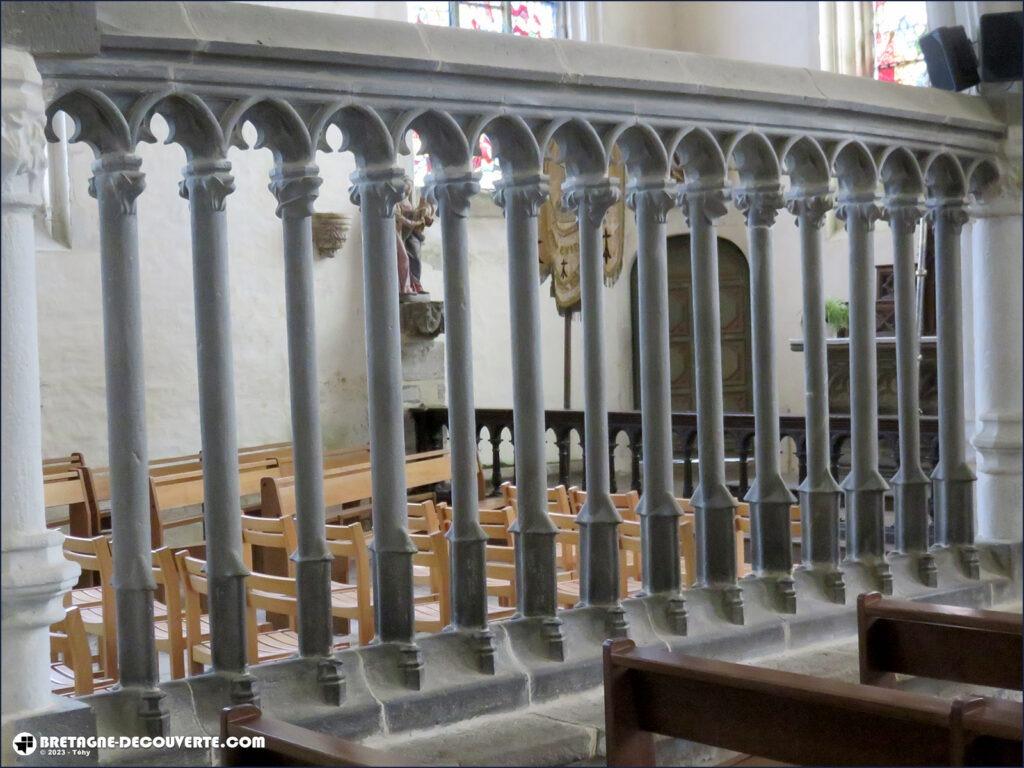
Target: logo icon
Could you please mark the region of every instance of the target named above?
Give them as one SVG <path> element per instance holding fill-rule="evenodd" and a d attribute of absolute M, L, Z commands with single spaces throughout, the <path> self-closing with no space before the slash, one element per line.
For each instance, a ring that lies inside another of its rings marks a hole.
<path fill-rule="evenodd" d="M 37 748 L 37 742 L 36 737 L 32 734 L 27 732 L 23 732 L 16 735 L 13 740 L 12 744 L 15 751 L 18 755 L 25 756 L 33 754 Z"/>

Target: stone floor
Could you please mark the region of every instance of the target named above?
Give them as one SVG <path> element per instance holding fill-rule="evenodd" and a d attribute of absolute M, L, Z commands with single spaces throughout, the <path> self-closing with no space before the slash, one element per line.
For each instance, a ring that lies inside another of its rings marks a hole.
<path fill-rule="evenodd" d="M 605 764 L 603 689 L 596 688 L 513 712 L 486 716 L 432 729 L 378 736 L 363 742 L 431 764 L 496 766 L 507 765 L 537 766 L 564 765 L 596 766 Z M 782 654 L 748 659 L 747 664 L 854 682 L 858 681 L 858 652 L 856 638 L 821 644 Z M 677 740 L 664 739 L 659 742 L 659 765 L 716 765 L 735 753 Z M 1021 700 L 1021 692 L 919 679 L 903 679 L 899 684 L 905 689 L 951 698 L 968 692 Z M 1017 602 L 993 607 L 998 610 L 1021 612 L 1021 604 Z"/>

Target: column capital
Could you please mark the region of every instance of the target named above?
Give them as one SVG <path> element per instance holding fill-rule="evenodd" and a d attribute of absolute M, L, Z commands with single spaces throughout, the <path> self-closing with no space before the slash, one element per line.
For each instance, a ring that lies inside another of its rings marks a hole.
<path fill-rule="evenodd" d="M 523 205 L 528 216 L 534 217 L 538 215 L 540 207 L 549 197 L 549 178 L 545 175 L 539 174 L 525 178 L 499 182 L 492 194 L 493 201 L 507 213 L 506 205 Z"/>
<path fill-rule="evenodd" d="M 596 181 L 575 183 L 571 182 L 563 188 L 561 204 L 563 208 L 577 210 L 585 219 L 587 224 L 593 227 L 600 227 L 606 213 L 620 198 L 620 193 L 618 189 L 612 186 L 608 179 L 604 178 Z"/>
<path fill-rule="evenodd" d="M 920 200 L 915 196 L 890 196 L 882 199 L 881 218 L 889 223 L 891 229 L 912 233 L 916 228 L 919 221 L 925 213 Z"/>
<path fill-rule="evenodd" d="M 203 159 L 191 162 L 183 170 L 183 178 L 179 185 L 179 194 L 193 206 L 201 206 L 211 211 L 222 212 L 226 209 L 226 197 L 235 190 L 234 179 L 230 172 L 231 168 L 230 162 L 224 159 Z"/>
<path fill-rule="evenodd" d="M 677 194 L 677 199 L 684 212 L 688 226 L 693 227 L 693 216 L 698 215 L 709 224 L 714 224 L 715 220 L 727 213 L 726 202 L 730 199 L 725 187 L 716 186 L 702 188 L 691 188 L 681 187 Z"/>
<path fill-rule="evenodd" d="M 315 165 L 297 164 L 293 165 L 279 165 L 272 171 L 268 188 L 277 201 L 276 215 L 281 218 L 307 218 L 313 215 L 313 206 L 323 179 L 319 178 L 319 168 Z"/>
<path fill-rule="evenodd" d="M 667 212 L 677 205 L 673 189 L 668 182 L 659 180 L 653 183 L 647 184 L 632 183 L 627 186 L 625 205 L 638 214 L 641 204 L 646 212 L 653 213 L 658 223 L 665 223 L 667 219 Z"/>
<path fill-rule="evenodd" d="M 774 225 L 778 210 L 785 206 L 786 202 L 778 186 L 759 189 L 739 189 L 734 193 L 733 200 L 735 205 L 744 215 L 748 227 L 758 227 L 769 228 Z"/>
<path fill-rule="evenodd" d="M 450 212 L 457 217 L 464 218 L 468 215 L 471 198 L 480 191 L 479 174 L 469 174 L 452 178 L 432 175 L 428 177 L 424 194 L 442 209 Z"/>
<path fill-rule="evenodd" d="M 145 188 L 145 174 L 139 170 L 141 166 L 141 159 L 132 153 L 103 155 L 92 164 L 93 175 L 89 180 L 88 193 L 94 198 L 99 199 L 101 195 L 105 197 L 112 197 L 118 204 L 123 215 L 133 215 L 136 210 L 136 200 Z"/>
<path fill-rule="evenodd" d="M 874 222 L 883 217 L 881 209 L 877 204 L 874 195 L 862 197 L 840 197 L 835 208 L 836 218 L 844 222 L 847 228 L 855 220 L 860 219 L 864 221 L 868 231 L 872 231 L 874 227 Z"/>
<path fill-rule="evenodd" d="M 365 205 L 372 214 L 382 217 L 391 217 L 397 204 L 406 197 L 409 182 L 403 171 L 397 168 L 390 168 L 379 171 L 361 171 L 351 175 L 352 185 L 349 190 L 351 202 L 362 209 Z"/>
<path fill-rule="evenodd" d="M 809 226 L 815 229 L 822 228 L 827 212 L 832 209 L 834 202 L 832 196 L 826 192 L 803 195 L 791 195 L 786 197 L 785 201 L 786 209 L 797 218 L 798 227 L 801 220 L 805 221 Z"/>
<path fill-rule="evenodd" d="M 952 226 L 956 234 L 960 232 L 963 226 L 970 218 L 967 212 L 965 201 L 961 198 L 929 198 L 925 203 L 927 209 L 926 220 L 935 225 L 940 219 Z"/>
<path fill-rule="evenodd" d="M 44 105 L 41 88 L 41 79 L 31 54 L 4 46 L 2 69 L 2 141 L 0 145 L 0 174 L 3 205 L 22 205 L 34 207 L 42 202 L 40 181 L 46 167 L 46 149 Z"/>

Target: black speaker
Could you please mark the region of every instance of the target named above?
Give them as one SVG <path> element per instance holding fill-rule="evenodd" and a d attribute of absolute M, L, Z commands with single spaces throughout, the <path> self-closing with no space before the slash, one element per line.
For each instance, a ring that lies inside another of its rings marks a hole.
<path fill-rule="evenodd" d="M 979 37 L 980 73 L 982 82 L 1001 82 L 1022 80 L 1022 38 L 1024 38 L 1024 11 L 985 14 L 980 17 Z"/>
<path fill-rule="evenodd" d="M 953 91 L 962 91 L 979 83 L 978 63 L 973 47 L 962 26 L 954 27 L 939 27 L 927 33 L 918 40 L 925 60 L 931 85 L 937 88 Z"/>

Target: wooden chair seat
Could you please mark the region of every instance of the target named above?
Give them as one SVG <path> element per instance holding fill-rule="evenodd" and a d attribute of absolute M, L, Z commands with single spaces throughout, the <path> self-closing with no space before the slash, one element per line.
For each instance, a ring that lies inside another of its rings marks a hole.
<path fill-rule="evenodd" d="M 73 669 L 62 662 L 56 662 L 50 664 L 50 676 L 51 692 L 56 695 L 67 696 L 73 696 L 77 695 L 75 687 L 75 673 Z M 118 682 L 109 677 L 94 677 L 92 684 L 93 692 L 109 689 Z"/>
<path fill-rule="evenodd" d="M 432 633 L 442 631 L 448 623 L 443 616 L 442 607 L 440 601 L 436 599 L 432 599 L 428 602 L 419 602 L 414 604 L 415 627 L 417 632 L 423 632 Z"/>
<path fill-rule="evenodd" d="M 102 635 L 104 623 L 104 608 L 102 604 L 94 605 L 79 605 L 81 615 L 87 631 L 89 634 Z M 167 619 L 167 609 L 165 605 L 158 601 L 154 601 L 154 621 L 163 621 Z"/>
<path fill-rule="evenodd" d="M 88 587 L 72 590 L 69 594 L 69 598 L 67 607 L 83 607 L 88 606 L 101 605 L 103 600 L 103 591 L 102 587 Z"/>
<path fill-rule="evenodd" d="M 258 633 L 256 643 L 258 658 L 258 663 L 288 658 L 298 653 L 298 632 L 290 629 L 264 631 Z M 193 659 L 205 666 L 212 666 L 212 656 L 209 639 L 193 646 Z M 333 645 L 332 650 L 342 650 L 350 647 L 350 643 L 343 641 Z"/>

